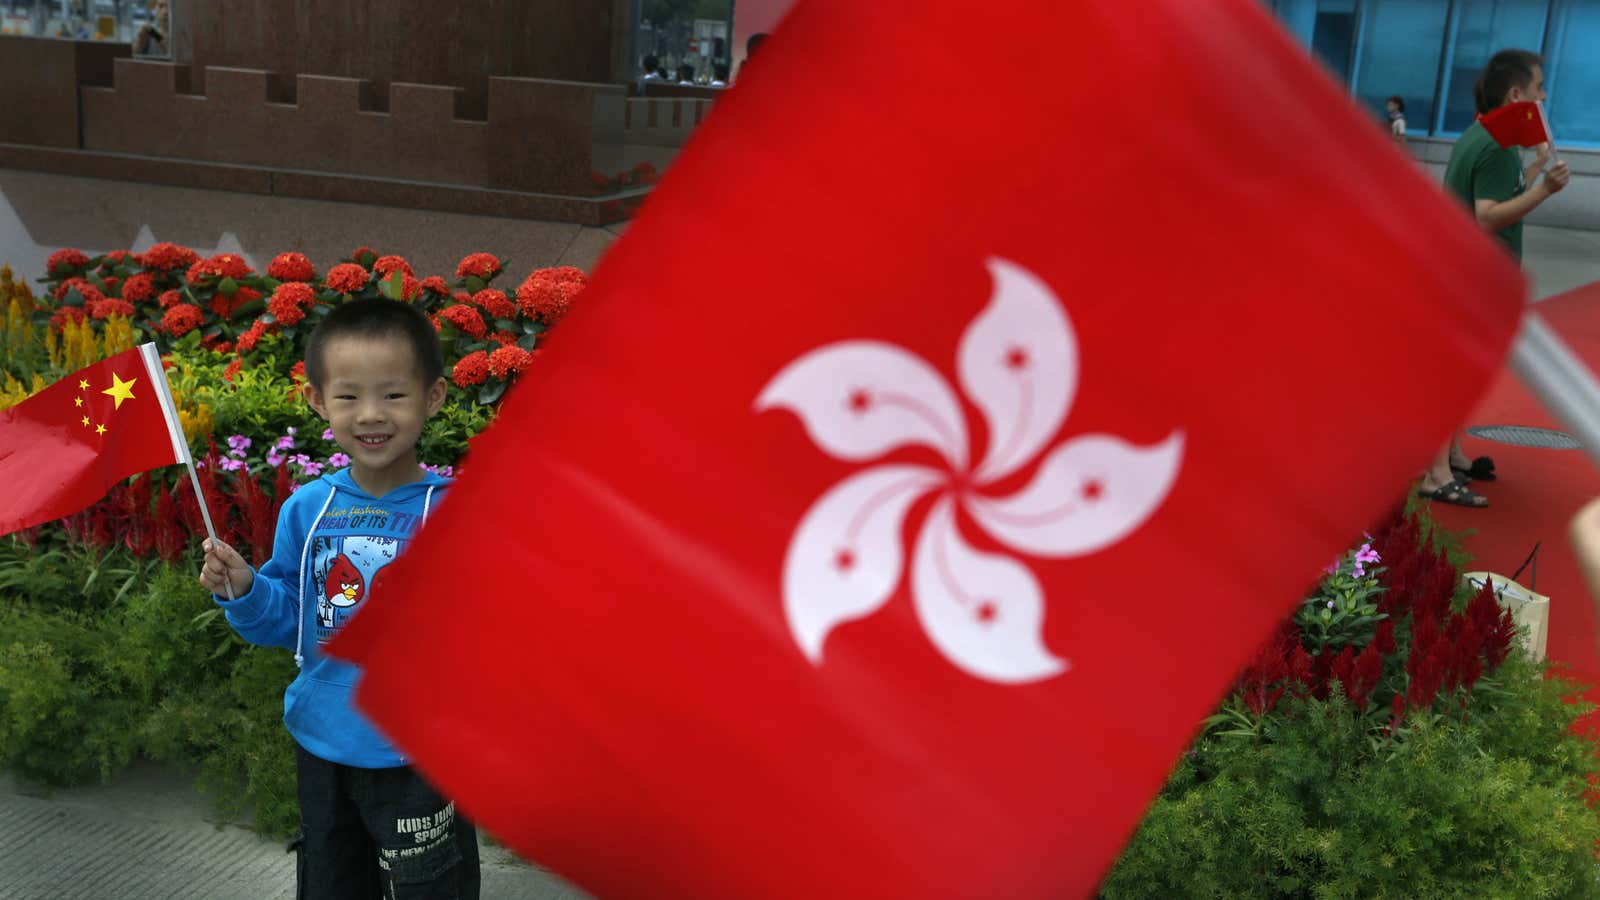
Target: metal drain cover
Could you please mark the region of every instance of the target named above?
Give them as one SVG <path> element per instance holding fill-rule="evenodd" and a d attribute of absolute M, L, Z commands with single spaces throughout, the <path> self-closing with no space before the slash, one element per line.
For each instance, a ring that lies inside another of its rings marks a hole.
<path fill-rule="evenodd" d="M 1468 428 L 1467 433 L 1479 438 L 1514 445 L 1547 449 L 1580 449 L 1581 445 L 1575 437 L 1564 432 L 1543 428 L 1506 425 L 1493 425 Z"/>

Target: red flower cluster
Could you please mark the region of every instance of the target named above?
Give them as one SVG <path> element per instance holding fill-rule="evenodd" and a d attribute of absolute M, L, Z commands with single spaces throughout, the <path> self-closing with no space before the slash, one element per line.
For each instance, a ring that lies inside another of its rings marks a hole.
<path fill-rule="evenodd" d="M 409 302 L 417 299 L 421 296 L 422 290 L 421 284 L 412 274 L 402 271 L 401 299 Z"/>
<path fill-rule="evenodd" d="M 412 268 L 403 257 L 396 255 L 388 255 L 377 258 L 372 267 L 372 271 L 381 277 L 387 277 L 398 269 L 405 275 L 414 275 Z"/>
<path fill-rule="evenodd" d="M 524 314 L 530 317 L 539 319 L 548 325 L 553 325 L 567 313 L 572 303 L 587 283 L 587 279 L 580 270 L 573 267 L 558 267 L 536 270 L 516 289 L 517 303 Z"/>
<path fill-rule="evenodd" d="M 155 282 L 154 277 L 148 273 L 141 272 L 128 277 L 122 286 L 121 295 L 123 300 L 136 304 L 147 302 L 155 296 Z"/>
<path fill-rule="evenodd" d="M 298 252 L 285 252 L 275 257 L 268 266 L 267 272 L 268 276 L 282 282 L 309 282 L 315 279 L 314 267 L 308 257 Z"/>
<path fill-rule="evenodd" d="M 258 319 L 243 333 L 237 337 L 237 347 L 242 352 L 249 352 L 254 350 L 259 342 L 264 336 L 278 332 L 279 328 L 276 324 L 270 324 Z"/>
<path fill-rule="evenodd" d="M 430 276 L 421 280 L 420 284 L 421 288 L 442 296 L 447 297 L 451 295 L 451 289 L 441 276 Z"/>
<path fill-rule="evenodd" d="M 119 315 L 130 318 L 136 314 L 133 305 L 122 299 L 106 299 L 85 304 L 92 319 L 105 319 L 112 315 Z"/>
<path fill-rule="evenodd" d="M 179 290 L 173 289 L 162 292 L 158 298 L 158 303 L 162 309 L 167 309 L 179 303 L 184 302 L 183 294 Z"/>
<path fill-rule="evenodd" d="M 180 303 L 169 308 L 163 315 L 161 325 L 162 329 L 174 337 L 180 337 L 204 323 L 204 315 L 200 308 L 192 304 L 186 303 Z"/>
<path fill-rule="evenodd" d="M 518 336 L 508 331 L 501 330 L 495 332 L 488 337 L 503 347 L 517 344 Z"/>
<path fill-rule="evenodd" d="M 51 316 L 48 324 L 51 329 L 59 333 L 69 321 L 80 324 L 88 318 L 88 312 L 82 307 L 63 306 L 58 308 Z"/>
<path fill-rule="evenodd" d="M 334 266 L 327 274 L 326 279 L 327 285 L 334 290 L 347 294 L 360 292 L 365 288 L 370 277 L 369 272 L 362 266 L 351 263 L 347 263 Z"/>
<path fill-rule="evenodd" d="M 1254 716 L 1262 716 L 1273 709 L 1289 685 L 1296 685 L 1299 693 L 1304 694 L 1312 674 L 1312 660 L 1300 642 L 1298 632 L 1291 628 L 1284 628 L 1275 633 L 1242 672 L 1237 689 Z"/>
<path fill-rule="evenodd" d="M 71 248 L 58 250 L 48 257 L 46 268 L 48 275 L 58 277 L 73 271 L 81 269 L 88 264 L 89 257 L 81 251 Z"/>
<path fill-rule="evenodd" d="M 488 253 L 480 252 L 468 255 L 460 261 L 456 273 L 458 277 L 476 276 L 482 279 L 488 279 L 500 271 L 502 264 L 494 255 Z"/>
<path fill-rule="evenodd" d="M 634 166 L 631 171 L 635 184 L 653 184 L 659 179 L 658 171 L 654 165 L 647 161 L 642 161 Z"/>
<path fill-rule="evenodd" d="M 104 294 L 90 282 L 80 278 L 72 278 L 60 283 L 54 291 L 54 296 L 57 301 L 63 301 L 69 292 L 75 289 L 83 297 L 85 306 L 105 299 Z"/>
<path fill-rule="evenodd" d="M 1382 655 L 1374 640 L 1358 655 L 1347 645 L 1332 662 L 1330 668 L 1330 676 L 1341 684 L 1350 703 L 1359 710 L 1364 711 L 1368 708 L 1372 692 L 1377 688 L 1382 672 Z"/>
<path fill-rule="evenodd" d="M 141 256 L 143 264 L 147 269 L 155 269 L 167 272 L 190 267 L 199 261 L 199 255 L 194 251 L 172 243 L 162 242 L 154 245 Z"/>
<path fill-rule="evenodd" d="M 305 363 L 303 359 L 295 363 L 290 372 L 291 378 L 295 382 L 303 383 L 307 380 L 305 372 Z"/>
<path fill-rule="evenodd" d="M 233 254 L 220 254 L 197 262 L 190 266 L 187 275 L 187 282 L 194 285 L 205 284 L 226 278 L 241 279 L 252 273 L 243 257 Z"/>
<path fill-rule="evenodd" d="M 475 339 L 480 340 L 486 336 L 487 328 L 482 317 L 477 310 L 469 306 L 457 304 L 447 308 L 440 313 L 439 317 L 443 322 L 451 325 L 459 331 L 469 335 Z"/>
<path fill-rule="evenodd" d="M 365 268 L 369 264 L 363 261 L 369 258 L 375 259 L 379 255 L 371 248 L 363 245 L 358 247 L 350 254 L 350 258 Z"/>
<path fill-rule="evenodd" d="M 532 358 L 529 352 L 515 345 L 498 347 L 488 357 L 488 369 L 497 378 L 505 379 L 522 371 Z"/>
<path fill-rule="evenodd" d="M 228 381 L 232 381 L 242 368 L 242 358 L 236 357 L 228 364 L 223 373 L 223 378 Z"/>
<path fill-rule="evenodd" d="M 452 379 L 457 386 L 464 388 L 481 384 L 487 379 L 489 372 L 488 355 L 482 350 L 468 354 L 457 361 L 452 371 Z"/>
<path fill-rule="evenodd" d="M 493 319 L 510 319 L 515 317 L 517 313 L 517 307 L 503 291 L 491 288 L 487 288 L 471 296 L 470 302 L 484 310 Z"/>
<path fill-rule="evenodd" d="M 110 271 L 120 265 L 138 265 L 140 261 L 138 256 L 126 250 L 118 250 L 110 251 L 104 255 L 100 266 L 103 271 Z"/>
<path fill-rule="evenodd" d="M 280 325 L 293 326 L 305 318 L 308 309 L 316 303 L 315 290 L 308 284 L 299 282 L 287 281 L 279 285 L 268 302 L 268 309 Z"/>

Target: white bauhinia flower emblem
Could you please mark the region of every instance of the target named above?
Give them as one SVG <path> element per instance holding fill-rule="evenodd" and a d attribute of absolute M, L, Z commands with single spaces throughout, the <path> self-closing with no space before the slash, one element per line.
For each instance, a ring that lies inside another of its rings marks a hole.
<path fill-rule="evenodd" d="M 940 492 L 914 543 L 910 577 L 915 612 L 933 644 L 954 665 L 976 678 L 1019 684 L 1063 674 L 1071 666 L 1043 645 L 1044 593 L 1031 568 L 1013 556 L 981 552 L 964 541 L 955 523 L 958 504 L 999 543 L 1022 555 L 1060 559 L 1097 552 L 1133 532 L 1160 506 L 1176 480 L 1185 441 L 1180 430 L 1151 447 L 1137 447 L 1113 435 L 1083 435 L 1044 449 L 1063 423 L 1075 393 L 1078 370 L 1077 340 L 1061 304 L 1047 285 L 1020 265 L 992 258 L 993 298 L 962 335 L 956 359 L 960 385 L 987 422 L 990 439 L 984 459 L 973 468 L 961 402 L 939 370 L 903 348 L 878 341 L 846 341 L 818 348 L 787 365 L 755 400 L 757 411 L 783 407 L 796 413 L 818 448 L 838 459 L 865 462 L 908 444 L 928 445 L 944 458 L 947 469 L 902 464 L 870 466 L 845 478 L 811 505 L 790 541 L 782 578 L 787 621 L 804 654 L 820 665 L 824 640 L 835 627 L 878 611 L 899 587 L 903 568 L 902 527 L 909 508 L 928 492 Z M 983 490 L 1041 455 L 1031 483 L 1010 497 L 991 497 Z"/>

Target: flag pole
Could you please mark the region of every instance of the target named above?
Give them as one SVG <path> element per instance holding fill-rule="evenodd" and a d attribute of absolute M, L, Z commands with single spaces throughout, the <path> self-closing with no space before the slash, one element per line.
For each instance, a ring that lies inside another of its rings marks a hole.
<path fill-rule="evenodd" d="M 1549 146 L 1549 158 L 1552 163 L 1560 163 L 1559 157 L 1557 156 L 1553 133 L 1549 124 L 1543 101 L 1535 101 L 1536 108 L 1538 111 L 1543 129 Z"/>
<path fill-rule="evenodd" d="M 1600 466 L 1600 383 L 1536 312 L 1530 310 L 1525 316 L 1512 352 L 1511 365 L 1518 376 L 1552 414 L 1570 428 L 1593 461 Z"/>
<path fill-rule="evenodd" d="M 146 371 L 157 391 L 159 404 L 162 410 L 177 459 L 186 466 L 206 531 L 213 545 L 219 542 L 198 476 L 189 444 L 182 431 L 175 401 L 156 345 L 152 341 L 140 345 L 139 349 Z M 229 578 L 224 577 L 224 585 L 229 601 L 236 600 Z"/>

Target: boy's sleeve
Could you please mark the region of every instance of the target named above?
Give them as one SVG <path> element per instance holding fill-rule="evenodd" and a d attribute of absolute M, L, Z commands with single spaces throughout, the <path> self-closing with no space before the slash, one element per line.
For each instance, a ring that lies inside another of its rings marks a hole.
<path fill-rule="evenodd" d="M 1505 149 L 1485 154 L 1473 174 L 1473 198 L 1503 202 L 1511 199 L 1521 193 L 1523 173 L 1520 159 L 1515 150 Z"/>
<path fill-rule="evenodd" d="M 303 538 L 290 524 L 291 499 L 280 511 L 271 558 L 255 571 L 251 590 L 232 601 L 214 594 L 212 599 L 224 609 L 227 621 L 241 637 L 254 644 L 295 649 L 299 614 L 298 577 Z"/>

